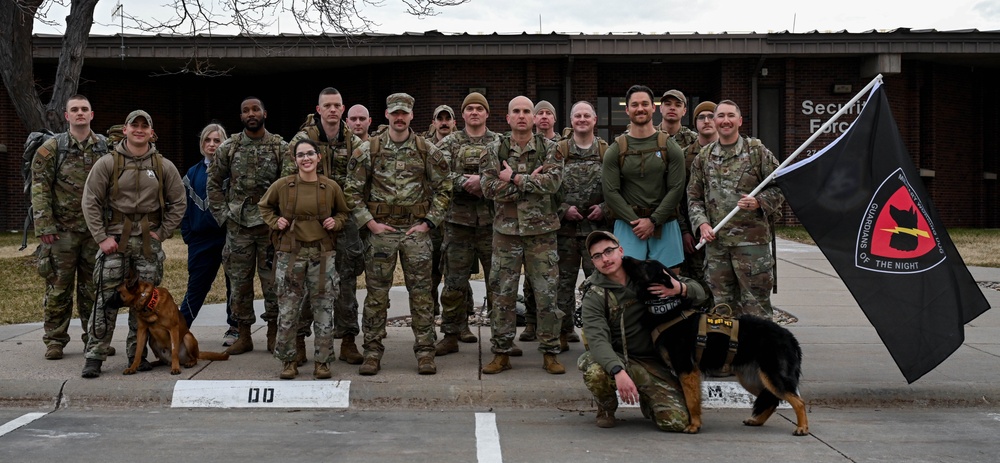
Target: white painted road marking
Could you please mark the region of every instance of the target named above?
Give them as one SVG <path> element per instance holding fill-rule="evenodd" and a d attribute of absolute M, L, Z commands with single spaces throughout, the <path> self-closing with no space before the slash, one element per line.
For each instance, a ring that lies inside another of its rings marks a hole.
<path fill-rule="evenodd" d="M 496 418 L 494 413 L 476 413 L 476 433 L 477 459 L 478 463 L 502 463 L 502 456 L 500 447 L 498 430 L 496 424 Z"/>
<path fill-rule="evenodd" d="M 266 381 L 244 380 L 239 381 L 221 380 L 182 380 L 175 383 L 171 406 L 178 408 L 349 408 L 349 397 L 350 381 Z"/>
<path fill-rule="evenodd" d="M 5 424 L 0 427 L 0 437 L 30 423 L 46 415 L 48 413 L 28 413 Z"/>
<path fill-rule="evenodd" d="M 738 382 L 732 381 L 702 381 L 702 407 L 706 409 L 735 409 L 744 408 L 748 409 L 752 408 L 755 397 L 743 388 Z M 623 402 L 619 395 L 619 407 L 630 408 L 638 408 L 639 404 L 630 405 Z M 787 409 L 791 408 L 787 402 L 781 401 L 778 408 Z"/>

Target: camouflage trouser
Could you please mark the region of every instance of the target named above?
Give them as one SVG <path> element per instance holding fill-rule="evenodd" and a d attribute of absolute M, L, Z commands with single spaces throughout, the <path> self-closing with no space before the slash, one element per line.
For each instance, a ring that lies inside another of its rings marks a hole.
<path fill-rule="evenodd" d="M 133 236 L 128 240 L 127 250 L 119 239 L 119 251 L 103 257 L 103 264 L 99 257 L 94 269 L 93 277 L 98 289 L 97 298 L 98 309 L 93 311 L 88 327 L 88 340 L 85 358 L 90 359 L 106 360 L 108 348 L 112 340 L 119 307 L 111 307 L 101 310 L 107 299 L 114 296 L 118 287 L 124 280 L 130 266 L 137 274 L 139 280 L 159 285 L 163 275 L 163 262 L 165 258 L 160 241 L 150 238 L 150 246 L 153 253 L 153 259 L 147 260 L 142 252 L 142 236 Z M 129 358 L 134 357 L 137 348 L 136 343 L 137 322 L 134 312 L 130 310 L 128 320 L 129 331 L 126 341 L 126 353 Z"/>
<path fill-rule="evenodd" d="M 680 274 L 699 281 L 705 281 L 705 271 L 706 249 L 708 245 L 696 250 L 693 254 L 685 254 L 685 259 L 680 268 Z M 695 242 L 697 244 L 697 238 Z"/>
<path fill-rule="evenodd" d="M 635 384 L 639 394 L 640 404 L 644 417 L 651 418 L 662 431 L 681 432 L 688 425 L 690 420 L 685 400 L 678 381 L 664 368 L 659 374 L 671 378 L 667 380 L 653 374 L 637 362 L 633 362 L 626 370 L 629 376 Z M 604 368 L 593 360 L 591 354 L 588 350 L 579 357 L 577 365 L 583 376 L 586 387 L 592 392 L 595 401 L 605 410 L 615 411 L 618 406 L 615 380 L 605 372 Z"/>
<path fill-rule="evenodd" d="M 223 265 L 231 283 L 231 299 L 230 303 L 233 319 L 242 324 L 252 325 L 256 320 L 253 307 L 254 293 L 253 279 L 255 270 L 259 277 L 264 298 L 265 310 L 261 317 L 265 321 L 277 320 L 278 314 L 277 300 L 274 289 L 274 274 L 273 270 L 274 250 L 270 240 L 270 229 L 266 224 L 253 227 L 243 227 L 231 221 L 228 223 L 226 243 L 223 249 Z"/>
<path fill-rule="evenodd" d="M 316 362 L 327 363 L 334 361 L 334 337 L 333 301 L 337 298 L 339 278 L 335 268 L 334 252 L 323 253 L 320 247 L 303 247 L 298 252 L 297 258 L 293 253 L 277 251 L 275 258 L 275 286 L 279 307 L 278 328 L 273 356 L 282 361 L 294 360 L 296 353 L 295 339 L 299 328 L 302 308 L 307 305 L 318 309 L 311 312 L 316 335 L 314 341 L 314 357 Z M 325 267 L 325 274 L 321 274 L 321 267 Z"/>
<path fill-rule="evenodd" d="M 437 227 L 427 232 L 431 236 L 432 246 L 432 259 L 431 292 L 434 315 L 440 315 L 442 310 L 440 301 L 439 288 L 443 278 L 442 267 L 442 261 L 444 233 L 442 227 Z"/>
<path fill-rule="evenodd" d="M 364 270 L 364 246 L 353 218 L 349 217 L 345 223 L 344 228 L 337 236 L 335 265 L 339 283 L 339 292 L 333 303 L 334 338 L 338 339 L 347 336 L 357 336 L 360 332 L 358 320 L 357 279 Z M 299 336 L 306 337 L 311 336 L 312 332 L 313 318 L 312 309 L 309 301 L 304 301 L 301 314 L 301 322 L 297 329 Z"/>
<path fill-rule="evenodd" d="M 76 307 L 84 330 L 83 343 L 87 343 L 86 326 L 93 308 L 96 291 L 93 278 L 96 255 L 99 251 L 99 247 L 89 232 L 77 232 L 59 231 L 59 238 L 52 245 L 40 244 L 39 253 L 39 274 L 43 273 L 42 269 L 47 267 L 49 271 L 42 275 L 46 282 L 46 289 L 44 299 L 44 331 L 43 340 L 46 345 L 55 345 L 64 346 L 71 340 L 67 332 L 73 316 L 73 295 L 75 287 L 76 299 Z"/>
<path fill-rule="evenodd" d="M 770 293 L 773 287 L 773 261 L 769 244 L 727 247 L 711 242 L 706 247 L 705 278 L 714 298 L 714 304 L 728 303 L 734 311 L 734 315 L 749 314 L 767 318 L 771 318 L 773 311 L 770 301 Z"/>
<path fill-rule="evenodd" d="M 442 265 L 445 283 L 441 296 L 442 314 L 441 331 L 446 334 L 459 334 L 461 329 L 468 324 L 468 315 L 473 311 L 472 291 L 469 282 L 469 278 L 474 269 L 481 264 L 485 275 L 489 275 L 491 267 L 493 231 L 492 226 L 484 227 L 469 226 L 450 223 L 444 223 L 445 236 L 443 247 Z M 487 301 L 493 300 L 491 285 L 487 285 Z"/>
<path fill-rule="evenodd" d="M 560 236 L 557 239 L 559 262 L 559 278 L 557 298 L 559 309 L 566 314 L 561 320 L 560 333 L 568 333 L 574 331 L 572 315 L 576 306 L 576 291 L 579 272 L 581 265 L 585 275 L 589 277 L 596 268 L 585 247 L 585 236 Z M 524 285 L 525 307 L 525 323 L 537 324 L 537 310 L 534 298 L 534 293 L 529 281 L 526 279 Z"/>
<path fill-rule="evenodd" d="M 415 337 L 414 350 L 417 358 L 435 356 L 435 337 L 433 307 L 431 299 L 431 279 L 432 245 L 430 236 L 426 233 L 405 234 L 406 228 L 400 227 L 400 231 L 369 235 L 366 257 L 366 277 L 367 295 L 365 300 L 362 327 L 364 334 L 364 357 L 381 358 L 384 351 L 382 340 L 386 334 L 387 311 L 389 302 L 388 294 L 391 287 L 398 256 L 402 267 L 409 298 L 410 313 L 412 318 L 411 327 Z"/>
<path fill-rule="evenodd" d="M 539 341 L 538 350 L 544 354 L 560 354 L 558 337 L 563 313 L 557 306 L 558 253 L 555 232 L 532 236 L 512 236 L 494 232 L 492 266 L 489 278 L 489 285 L 495 288 L 495 306 L 491 316 L 493 353 L 504 354 L 511 352 L 516 326 L 515 303 L 522 265 L 525 269 L 526 279 L 531 281 L 538 310 L 537 334 Z"/>

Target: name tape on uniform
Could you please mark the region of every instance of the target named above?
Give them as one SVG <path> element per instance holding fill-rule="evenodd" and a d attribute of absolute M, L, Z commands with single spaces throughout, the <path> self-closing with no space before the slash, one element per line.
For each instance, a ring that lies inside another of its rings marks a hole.
<path fill-rule="evenodd" d="M 349 408 L 349 397 L 350 381 L 305 381 L 299 382 L 239 380 L 235 381 L 223 380 L 182 380 L 175 383 L 171 406 L 178 408 Z"/>

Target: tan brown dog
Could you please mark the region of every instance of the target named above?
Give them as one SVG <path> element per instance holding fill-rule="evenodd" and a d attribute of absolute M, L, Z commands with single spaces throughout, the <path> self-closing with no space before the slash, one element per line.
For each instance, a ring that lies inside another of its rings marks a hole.
<path fill-rule="evenodd" d="M 198 360 L 228 360 L 229 355 L 224 353 L 208 352 L 199 351 L 198 343 L 181 316 L 177 305 L 167 289 L 160 287 L 155 287 L 149 282 L 127 279 L 118 289 L 124 304 L 136 314 L 138 323 L 137 338 L 137 345 L 140 350 L 147 341 L 150 349 L 159 360 L 152 365 L 171 365 L 171 374 L 176 375 L 181 373 L 180 366 L 187 368 L 195 366 Z M 127 376 L 136 373 L 142 359 L 140 355 L 136 355 L 132 364 L 122 372 Z"/>

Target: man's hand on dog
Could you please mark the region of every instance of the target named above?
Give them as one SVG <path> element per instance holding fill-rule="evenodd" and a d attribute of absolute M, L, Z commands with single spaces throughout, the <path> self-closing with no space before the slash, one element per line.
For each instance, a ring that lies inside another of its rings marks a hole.
<path fill-rule="evenodd" d="M 676 279 L 671 278 L 672 287 L 668 287 L 662 284 L 652 284 L 647 288 L 650 293 L 661 298 L 677 296 L 682 292 L 682 286 Z"/>
<path fill-rule="evenodd" d="M 628 374 L 626 370 L 623 369 L 614 376 L 615 384 L 621 398 L 626 403 L 632 405 L 638 403 L 639 399 L 638 391 L 634 383 Z"/>

